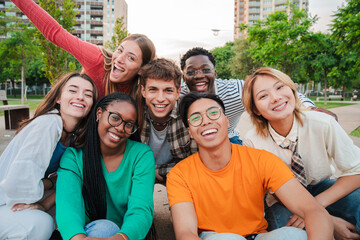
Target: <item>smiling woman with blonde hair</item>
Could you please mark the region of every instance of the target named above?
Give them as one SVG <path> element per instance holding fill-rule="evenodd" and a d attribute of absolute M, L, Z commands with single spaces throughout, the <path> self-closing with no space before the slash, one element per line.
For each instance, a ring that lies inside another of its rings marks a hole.
<path fill-rule="evenodd" d="M 288 166 L 303 185 L 332 216 L 335 228 L 335 238 L 346 237 L 353 239 L 360 239 L 360 150 L 352 141 L 336 120 L 330 115 L 315 111 L 303 111 L 299 106 L 294 83 L 286 74 L 271 68 L 260 68 L 247 78 L 244 88 L 244 105 L 249 113 L 252 121 L 257 128 L 249 130 L 243 139 L 244 145 L 269 151 L 281 158 Z M 304 227 L 303 219 L 289 211 L 283 204 L 278 201 L 269 193 L 267 199 L 266 217 L 269 223 L 269 230 L 287 226 Z M 334 167 L 338 168 L 338 173 L 334 176 Z"/>

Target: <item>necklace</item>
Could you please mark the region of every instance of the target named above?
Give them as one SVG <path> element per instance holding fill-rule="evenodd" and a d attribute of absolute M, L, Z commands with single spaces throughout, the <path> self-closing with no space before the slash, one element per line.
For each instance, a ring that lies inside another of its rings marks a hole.
<path fill-rule="evenodd" d="M 164 123 L 157 122 L 152 119 L 148 113 L 148 117 L 152 124 L 156 125 L 154 126 L 158 126 L 162 127 L 167 126 L 168 121 L 167 121 Z"/>

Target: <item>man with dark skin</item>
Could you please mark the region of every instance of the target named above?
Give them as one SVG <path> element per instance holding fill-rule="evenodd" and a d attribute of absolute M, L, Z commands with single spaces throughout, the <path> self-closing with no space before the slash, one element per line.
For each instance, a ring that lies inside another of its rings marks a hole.
<path fill-rule="evenodd" d="M 224 80 L 220 79 L 216 79 L 217 75 L 216 68 L 215 70 L 216 63 L 215 59 L 211 52 L 199 47 L 195 47 L 187 51 L 181 58 L 181 68 L 183 72 L 183 78 L 185 83 L 181 87 L 181 95 L 184 95 L 190 92 L 202 92 L 213 93 L 219 96 L 224 103 L 226 110 L 226 114 L 229 118 L 230 126 L 228 130 L 228 135 L 232 143 L 241 144 L 240 135 L 236 128 L 242 114 L 245 110 L 242 101 L 242 95 L 244 80 L 234 79 Z M 322 108 L 316 107 L 312 101 L 302 94 L 298 93 L 299 98 L 305 107 L 310 107 L 315 109 L 313 110 L 321 111 L 330 114 L 336 118 L 336 115 Z"/>

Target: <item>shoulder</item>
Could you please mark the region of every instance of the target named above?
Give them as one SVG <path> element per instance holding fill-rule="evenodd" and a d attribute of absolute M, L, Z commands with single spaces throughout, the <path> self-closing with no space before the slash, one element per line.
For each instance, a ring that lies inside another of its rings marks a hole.
<path fill-rule="evenodd" d="M 72 147 L 68 147 L 65 151 L 61 159 L 60 163 L 60 167 L 58 171 L 61 171 L 61 168 L 67 169 L 76 170 L 76 172 L 81 172 L 83 168 L 83 148 L 77 149 Z"/>
<path fill-rule="evenodd" d="M 169 173 L 175 174 L 190 174 L 191 176 L 191 171 L 197 171 L 198 173 L 198 169 L 196 169 L 195 165 L 195 161 L 199 160 L 199 157 L 198 152 L 182 160 L 178 163 L 171 169 Z M 172 174 L 168 175 L 170 176 Z"/>
<path fill-rule="evenodd" d="M 312 124 L 316 124 L 320 126 L 323 125 L 323 126 L 325 125 L 334 124 L 331 122 L 336 122 L 336 120 L 331 116 L 325 113 L 312 110 L 305 110 L 304 112 L 303 110 L 301 116 L 304 122 L 305 123 Z"/>
<path fill-rule="evenodd" d="M 137 152 L 141 153 L 150 151 L 151 152 L 152 152 L 151 148 L 148 145 L 144 144 L 143 143 L 128 139 L 127 141 L 127 145 L 126 148 L 128 148 L 133 152 Z"/>
<path fill-rule="evenodd" d="M 243 85 L 244 83 L 244 81 L 243 80 L 235 79 L 215 79 L 215 83 L 217 86 L 218 87 L 234 86 L 238 88 L 238 87 Z"/>

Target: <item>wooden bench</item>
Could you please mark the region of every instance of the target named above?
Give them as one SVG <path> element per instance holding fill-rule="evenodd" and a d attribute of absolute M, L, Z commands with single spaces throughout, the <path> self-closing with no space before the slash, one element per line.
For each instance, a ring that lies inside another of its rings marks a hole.
<path fill-rule="evenodd" d="M 18 127 L 20 122 L 25 119 L 29 118 L 29 106 L 27 105 L 8 105 L 8 102 L 5 90 L 0 90 L 0 99 L 3 103 L 3 105 L 0 105 L 0 111 L 4 111 L 5 123 L 5 129 L 9 129 L 16 130 Z"/>

